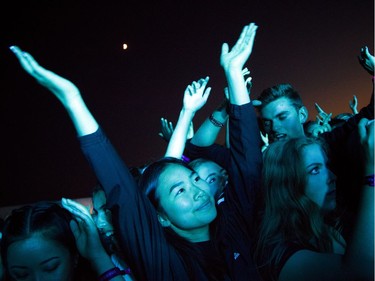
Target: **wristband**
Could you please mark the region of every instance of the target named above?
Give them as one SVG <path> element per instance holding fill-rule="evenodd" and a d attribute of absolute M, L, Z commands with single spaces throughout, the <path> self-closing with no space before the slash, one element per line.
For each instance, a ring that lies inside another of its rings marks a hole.
<path fill-rule="evenodd" d="M 186 162 L 187 163 L 191 162 L 190 161 L 190 159 L 184 155 L 181 156 L 182 161 Z"/>
<path fill-rule="evenodd" d="M 374 187 L 374 174 L 366 176 L 363 179 L 363 184 L 373 187 Z"/>
<path fill-rule="evenodd" d="M 118 267 L 114 267 L 114 268 L 108 270 L 99 276 L 99 281 L 108 281 L 115 277 L 120 275 L 122 275 L 121 276 L 132 273 L 130 272 L 132 271 L 128 268 L 124 270 L 120 270 Z"/>
<path fill-rule="evenodd" d="M 224 127 L 224 124 L 216 119 L 214 117 L 212 113 L 209 118 L 210 121 L 214 126 L 222 128 L 220 127 Z"/>

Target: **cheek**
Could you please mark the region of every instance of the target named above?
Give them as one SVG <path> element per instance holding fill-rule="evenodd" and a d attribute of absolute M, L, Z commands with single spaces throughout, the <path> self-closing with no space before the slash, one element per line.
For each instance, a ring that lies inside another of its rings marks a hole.
<path fill-rule="evenodd" d="M 161 200 L 160 205 L 166 214 L 169 218 L 178 217 L 179 217 L 185 213 L 191 206 L 191 202 L 186 198 L 182 196 L 176 200 L 170 201 L 162 201 Z"/>
<path fill-rule="evenodd" d="M 307 185 L 305 192 L 306 196 L 310 198 L 310 199 L 321 207 L 323 205 L 328 188 L 327 187 L 318 177 L 313 177 L 308 180 Z"/>
<path fill-rule="evenodd" d="M 213 196 L 215 196 L 219 189 L 221 189 L 220 184 L 219 180 L 218 182 L 217 180 L 216 182 L 209 184 L 209 189 L 208 193 L 212 195 Z"/>

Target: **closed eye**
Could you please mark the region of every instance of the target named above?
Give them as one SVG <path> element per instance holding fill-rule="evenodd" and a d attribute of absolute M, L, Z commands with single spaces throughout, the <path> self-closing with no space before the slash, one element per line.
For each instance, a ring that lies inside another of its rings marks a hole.
<path fill-rule="evenodd" d="M 279 115 L 278 118 L 280 120 L 284 120 L 288 117 L 287 116 L 286 114 L 281 114 L 283 115 Z"/>
<path fill-rule="evenodd" d="M 12 276 L 13 275 L 15 279 L 20 280 L 26 280 L 29 276 L 29 274 L 28 273 L 14 272 L 13 272 Z"/>

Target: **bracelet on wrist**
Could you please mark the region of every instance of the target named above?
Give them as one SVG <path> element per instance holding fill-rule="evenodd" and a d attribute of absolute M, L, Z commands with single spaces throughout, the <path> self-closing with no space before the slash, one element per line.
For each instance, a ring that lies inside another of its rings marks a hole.
<path fill-rule="evenodd" d="M 366 185 L 373 187 L 374 187 L 374 174 L 366 176 L 363 179 L 363 184 Z"/>
<path fill-rule="evenodd" d="M 122 276 L 128 274 L 132 273 L 131 272 L 130 268 L 124 269 L 126 270 L 121 270 L 117 267 L 115 267 L 108 270 L 99 276 L 99 281 L 108 281 L 117 276 Z"/>
<path fill-rule="evenodd" d="M 214 118 L 213 114 L 211 114 L 209 118 L 210 121 L 214 126 L 222 128 L 220 127 L 224 127 L 224 123 L 221 122 Z"/>

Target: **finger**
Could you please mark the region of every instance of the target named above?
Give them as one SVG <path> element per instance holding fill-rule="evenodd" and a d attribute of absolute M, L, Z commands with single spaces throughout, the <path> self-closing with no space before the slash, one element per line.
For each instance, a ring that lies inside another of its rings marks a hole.
<path fill-rule="evenodd" d="M 222 56 L 228 53 L 229 49 L 229 45 L 227 43 L 223 43 L 222 46 L 221 52 L 221 56 Z"/>
<path fill-rule="evenodd" d="M 321 113 L 325 113 L 321 107 L 316 103 L 315 102 L 315 107 L 318 112 Z"/>
<path fill-rule="evenodd" d="M 211 91 L 211 87 L 207 87 L 207 88 L 203 94 L 202 98 L 203 97 L 206 103 L 206 101 L 207 101 Z"/>
<path fill-rule="evenodd" d="M 91 214 L 90 214 L 88 209 L 83 205 L 70 199 L 62 198 L 61 202 L 63 207 L 67 208 L 71 213 L 85 220 L 89 218 L 90 219 L 92 220 Z"/>
<path fill-rule="evenodd" d="M 243 76 L 250 74 L 250 72 L 246 66 L 242 71 Z"/>

